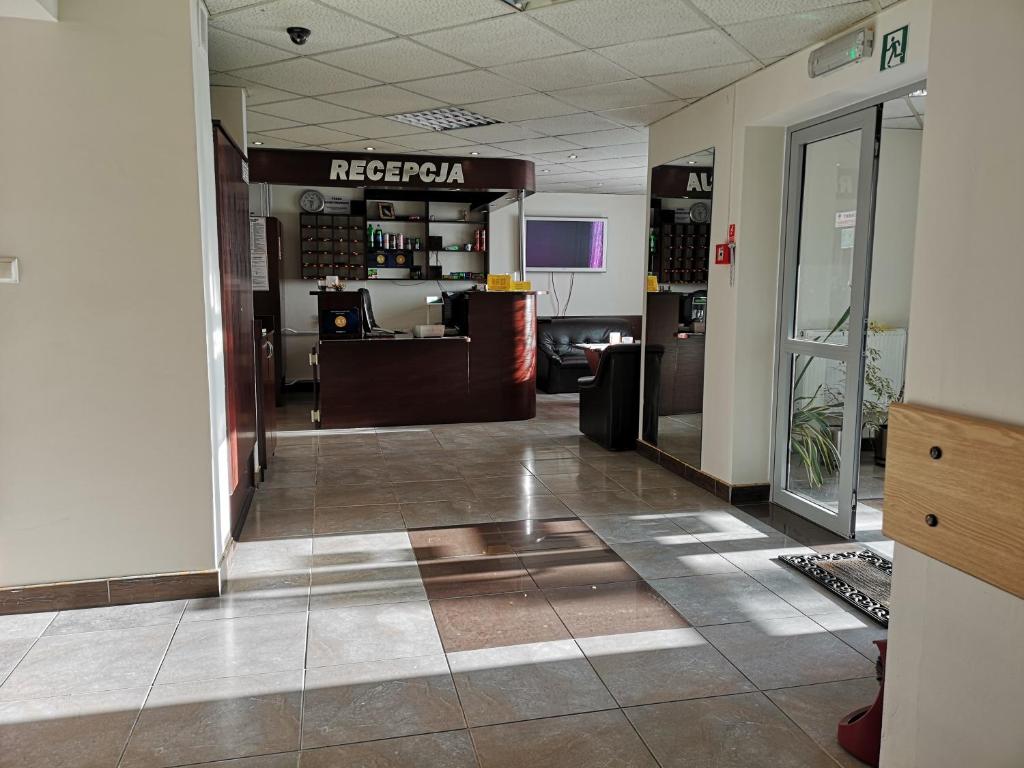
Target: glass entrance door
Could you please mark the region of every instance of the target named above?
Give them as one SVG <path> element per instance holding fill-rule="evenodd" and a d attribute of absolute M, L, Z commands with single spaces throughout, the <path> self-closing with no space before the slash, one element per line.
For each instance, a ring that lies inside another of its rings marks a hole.
<path fill-rule="evenodd" d="M 862 372 L 878 151 L 879 109 L 872 107 L 791 133 L 790 140 L 781 318 L 779 330 L 774 465 L 772 500 L 845 537 L 853 538 L 861 438 Z"/>

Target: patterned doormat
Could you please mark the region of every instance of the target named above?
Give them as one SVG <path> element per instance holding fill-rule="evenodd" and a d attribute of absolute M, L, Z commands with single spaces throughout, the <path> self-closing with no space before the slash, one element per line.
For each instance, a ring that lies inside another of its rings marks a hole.
<path fill-rule="evenodd" d="M 864 551 L 851 551 L 831 554 L 803 555 L 780 555 L 779 559 L 838 595 L 883 626 L 888 627 L 892 562 L 872 552 Z"/>

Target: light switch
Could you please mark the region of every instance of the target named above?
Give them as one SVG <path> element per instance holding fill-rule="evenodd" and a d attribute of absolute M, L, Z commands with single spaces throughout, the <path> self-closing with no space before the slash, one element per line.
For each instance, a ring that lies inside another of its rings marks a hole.
<path fill-rule="evenodd" d="M 15 257 L 0 257 L 0 283 L 19 283 L 18 259 Z"/>

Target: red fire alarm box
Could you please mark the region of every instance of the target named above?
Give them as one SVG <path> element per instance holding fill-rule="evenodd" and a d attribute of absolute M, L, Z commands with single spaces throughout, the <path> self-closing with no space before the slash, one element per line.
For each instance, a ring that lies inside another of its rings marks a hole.
<path fill-rule="evenodd" d="M 730 260 L 731 250 L 728 243 L 720 243 L 715 246 L 715 265 L 726 265 L 730 264 Z"/>

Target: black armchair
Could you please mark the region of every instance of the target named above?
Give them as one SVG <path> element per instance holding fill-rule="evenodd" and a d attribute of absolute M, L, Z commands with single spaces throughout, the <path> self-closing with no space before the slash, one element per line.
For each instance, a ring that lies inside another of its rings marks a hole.
<path fill-rule="evenodd" d="M 640 399 L 640 344 L 635 344 L 611 345 L 602 353 L 597 373 L 593 376 L 580 378 L 580 431 L 607 449 L 616 451 L 634 449 L 638 430 Z M 657 412 L 660 389 L 660 366 L 664 348 L 658 345 L 649 345 L 646 349 L 645 361 L 643 437 L 646 441 L 654 443 L 657 439 Z"/>
<path fill-rule="evenodd" d="M 577 318 L 553 318 L 538 322 L 537 367 L 537 388 L 546 393 L 573 393 L 579 391 L 578 380 L 581 376 L 587 376 L 590 372 L 585 353 L 573 345 L 583 343 L 607 343 L 611 332 L 616 331 L 625 336 L 632 335 L 632 326 L 628 319 L 610 317 L 581 317 Z"/>

